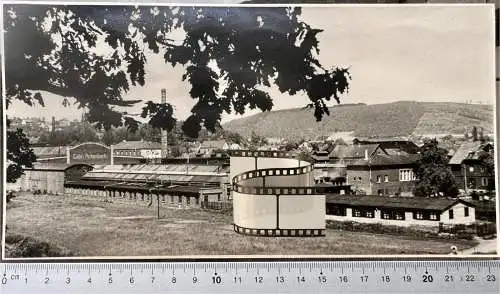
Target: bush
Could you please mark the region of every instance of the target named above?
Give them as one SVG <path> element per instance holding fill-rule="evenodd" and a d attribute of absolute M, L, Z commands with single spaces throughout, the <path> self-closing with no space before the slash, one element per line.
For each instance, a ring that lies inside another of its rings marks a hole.
<path fill-rule="evenodd" d="M 6 196 L 6 203 L 9 203 L 11 199 L 16 197 L 15 193 L 13 191 L 9 191 Z"/>
<path fill-rule="evenodd" d="M 466 231 L 460 231 L 455 235 L 457 239 L 473 240 L 474 238 L 474 234 L 470 232 Z"/>
<path fill-rule="evenodd" d="M 46 242 L 37 240 L 31 237 L 26 237 L 19 235 L 9 235 L 5 237 L 6 249 L 6 256 L 11 258 L 32 257 L 63 257 L 76 256 L 75 253 L 63 248 L 56 246 L 50 244 Z"/>

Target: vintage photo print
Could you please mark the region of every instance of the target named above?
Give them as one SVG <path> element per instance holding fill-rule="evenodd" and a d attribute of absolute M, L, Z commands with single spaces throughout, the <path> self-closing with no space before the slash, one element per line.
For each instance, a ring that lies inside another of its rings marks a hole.
<path fill-rule="evenodd" d="M 73 259 L 136 259 L 316 257 L 321 258 L 401 256 L 497 256 L 496 98 L 499 72 L 495 72 L 495 12 L 493 5 L 198 5 L 15 3 L 4 3 L 2 47 L 3 167 L 2 260 Z"/>

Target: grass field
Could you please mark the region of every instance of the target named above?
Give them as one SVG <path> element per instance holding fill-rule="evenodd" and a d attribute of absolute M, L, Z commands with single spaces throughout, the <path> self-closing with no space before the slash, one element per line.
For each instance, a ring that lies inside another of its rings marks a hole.
<path fill-rule="evenodd" d="M 191 255 L 332 255 L 417 254 L 448 254 L 451 245 L 455 245 L 461 250 L 472 247 L 476 243 L 469 241 L 422 240 L 409 237 L 331 230 L 327 230 L 325 238 L 291 238 L 251 237 L 236 234 L 231 228 L 232 216 L 196 209 L 161 209 L 162 219 L 156 219 L 156 207 L 151 207 L 92 201 L 64 196 L 36 196 L 27 194 L 16 197 L 7 207 L 7 236 L 12 235 L 30 236 L 77 253 L 80 256 L 168 256 Z"/>

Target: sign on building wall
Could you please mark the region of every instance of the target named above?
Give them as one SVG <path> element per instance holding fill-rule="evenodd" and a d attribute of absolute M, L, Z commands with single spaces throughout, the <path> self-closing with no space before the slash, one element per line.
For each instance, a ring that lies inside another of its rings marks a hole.
<path fill-rule="evenodd" d="M 69 163 L 73 164 L 76 163 L 99 164 L 111 164 L 111 149 L 104 145 L 96 143 L 84 143 L 77 146 L 70 148 L 68 156 L 69 158 Z"/>
<path fill-rule="evenodd" d="M 160 158 L 162 157 L 161 150 L 159 149 L 150 150 L 146 149 L 144 149 L 140 151 L 141 156 L 145 158 Z"/>

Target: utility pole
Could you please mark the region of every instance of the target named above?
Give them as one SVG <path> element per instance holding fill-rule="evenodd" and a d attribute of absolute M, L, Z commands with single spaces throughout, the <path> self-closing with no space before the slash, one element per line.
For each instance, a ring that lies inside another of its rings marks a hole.
<path fill-rule="evenodd" d="M 166 130 L 162 129 L 161 130 L 161 157 L 166 159 L 168 156 L 168 133 Z M 161 102 L 163 105 L 166 104 L 166 89 L 161 89 Z"/>
<path fill-rule="evenodd" d="M 159 203 L 160 203 L 159 195 L 157 192 L 157 218 L 160 219 L 160 207 Z"/>
<path fill-rule="evenodd" d="M 466 194 L 468 194 L 467 179 L 467 168 L 466 164 L 463 164 L 464 170 L 464 190 Z"/>

